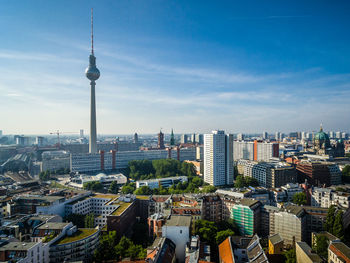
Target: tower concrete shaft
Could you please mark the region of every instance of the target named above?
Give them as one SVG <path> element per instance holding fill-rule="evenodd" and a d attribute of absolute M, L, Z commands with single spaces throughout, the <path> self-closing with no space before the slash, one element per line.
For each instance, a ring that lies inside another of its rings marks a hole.
<path fill-rule="evenodd" d="M 95 87 L 96 83 L 95 81 L 91 81 L 90 83 L 91 87 L 91 93 L 90 112 L 90 128 L 89 147 L 89 153 L 96 153 L 97 151 L 97 142 L 96 115 L 96 111 L 95 92 Z"/>

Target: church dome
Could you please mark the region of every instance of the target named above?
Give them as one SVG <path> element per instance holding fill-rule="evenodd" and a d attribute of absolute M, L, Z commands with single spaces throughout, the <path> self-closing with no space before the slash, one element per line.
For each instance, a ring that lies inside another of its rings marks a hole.
<path fill-rule="evenodd" d="M 327 147 L 331 146 L 330 145 L 330 141 L 329 137 L 323 130 L 322 126 L 321 126 L 320 130 L 317 134 L 316 132 L 314 139 L 315 143 L 316 143 L 320 146 L 324 145 L 323 144 Z"/>

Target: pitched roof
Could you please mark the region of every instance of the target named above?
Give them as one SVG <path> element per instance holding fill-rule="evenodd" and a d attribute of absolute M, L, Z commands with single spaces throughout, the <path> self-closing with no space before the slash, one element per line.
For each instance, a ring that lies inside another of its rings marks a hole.
<path fill-rule="evenodd" d="M 223 263 L 232 263 L 236 262 L 234 260 L 233 252 L 232 250 L 230 237 L 227 237 L 219 246 L 219 254 L 220 262 Z"/>

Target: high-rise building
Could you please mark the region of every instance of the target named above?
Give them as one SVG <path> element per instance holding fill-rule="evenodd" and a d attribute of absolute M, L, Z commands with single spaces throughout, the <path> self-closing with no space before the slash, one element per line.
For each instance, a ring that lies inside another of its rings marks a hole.
<path fill-rule="evenodd" d="M 196 134 L 191 134 L 191 141 L 194 145 L 196 142 Z"/>
<path fill-rule="evenodd" d="M 275 139 L 276 141 L 280 140 L 281 133 L 280 132 L 276 132 L 275 135 Z"/>
<path fill-rule="evenodd" d="M 164 141 L 164 135 L 161 130 L 158 134 L 158 147 L 159 149 L 163 149 L 165 148 Z"/>
<path fill-rule="evenodd" d="M 84 138 L 84 130 L 82 129 L 80 129 L 80 138 Z"/>
<path fill-rule="evenodd" d="M 268 133 L 267 132 L 263 132 L 262 137 L 264 140 L 268 139 Z"/>
<path fill-rule="evenodd" d="M 257 140 L 253 142 L 251 141 L 234 141 L 233 149 L 234 153 L 234 160 L 245 159 L 249 160 L 264 161 L 268 161 L 273 157 L 279 157 L 279 144 L 275 142 L 265 142 L 257 141 Z"/>
<path fill-rule="evenodd" d="M 240 134 L 237 134 L 237 140 L 242 141 L 240 140 L 244 140 L 244 135 L 242 133 L 238 133 Z"/>
<path fill-rule="evenodd" d="M 333 139 L 335 136 L 335 135 L 334 131 L 329 131 L 329 138 Z"/>
<path fill-rule="evenodd" d="M 29 144 L 30 138 L 25 136 L 17 136 L 16 139 L 16 144 L 22 146 L 28 146 Z"/>
<path fill-rule="evenodd" d="M 342 132 L 338 131 L 336 133 L 336 139 L 341 139 L 341 133 Z"/>
<path fill-rule="evenodd" d="M 100 71 L 97 69 L 96 64 L 96 57 L 94 56 L 93 39 L 93 11 L 91 8 L 91 53 L 89 59 L 89 65 L 85 72 L 86 76 L 90 81 L 91 90 L 90 113 L 90 127 L 89 148 L 89 152 L 92 153 L 97 153 L 97 141 L 96 120 L 96 109 L 95 94 L 95 90 L 96 80 L 99 79 L 100 75 Z"/>
<path fill-rule="evenodd" d="M 182 134 L 181 137 L 181 143 L 184 144 L 188 142 L 188 138 L 187 134 Z"/>
<path fill-rule="evenodd" d="M 233 183 L 233 178 L 234 174 L 233 167 L 233 135 L 230 134 L 226 135 L 224 131 L 217 130 L 209 134 L 204 134 L 204 181 L 214 186 L 224 185 Z"/>
<path fill-rule="evenodd" d="M 0 132 L 0 138 L 3 134 L 3 131 L 1 129 Z"/>
<path fill-rule="evenodd" d="M 133 139 L 134 143 L 138 143 L 138 135 L 135 131 L 134 137 L 134 141 Z"/>
<path fill-rule="evenodd" d="M 203 145 L 204 141 L 204 139 L 203 134 L 196 134 L 196 142 L 201 145 Z"/>
<path fill-rule="evenodd" d="M 41 136 L 37 136 L 36 139 L 36 145 L 39 146 L 43 146 L 44 144 L 44 140 L 45 138 Z"/>
<path fill-rule="evenodd" d="M 234 222 L 237 226 L 241 235 L 252 235 L 259 232 L 260 220 L 260 211 L 261 203 L 255 199 L 245 198 L 240 200 L 233 206 L 232 211 L 232 218 Z"/>

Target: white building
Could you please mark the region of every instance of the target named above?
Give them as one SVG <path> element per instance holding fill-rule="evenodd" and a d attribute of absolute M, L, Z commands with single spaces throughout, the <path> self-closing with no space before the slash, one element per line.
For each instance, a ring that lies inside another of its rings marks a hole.
<path fill-rule="evenodd" d="M 91 182 L 99 182 L 107 189 L 108 189 L 112 182 L 117 182 L 118 185 L 123 185 L 127 183 L 127 177 L 121 173 L 117 174 L 113 174 L 107 175 L 103 173 L 100 173 L 95 176 L 84 175 L 80 175 L 77 177 L 71 178 L 71 182 L 69 184 L 70 186 L 78 188 L 83 188 L 84 183 Z"/>
<path fill-rule="evenodd" d="M 187 243 L 190 241 L 190 235 L 191 221 L 192 217 L 190 216 L 186 216 L 172 215 L 171 217 L 162 228 L 162 236 L 168 238 L 173 242 L 174 242 L 176 246 L 176 250 L 175 251 L 177 260 L 181 263 L 185 262 L 186 248 Z"/>
<path fill-rule="evenodd" d="M 254 158 L 254 142 L 246 141 L 234 141 L 233 146 L 234 156 L 234 160 L 246 159 L 247 160 L 253 160 Z"/>
<path fill-rule="evenodd" d="M 146 180 L 141 180 L 136 182 L 136 188 L 139 188 L 143 186 L 147 186 L 152 189 L 157 188 L 158 188 L 161 186 L 164 188 L 168 188 L 171 186 L 180 182 L 183 183 L 188 181 L 188 180 L 187 176 L 179 176 L 175 177 L 171 177 L 154 179 Z"/>
<path fill-rule="evenodd" d="M 229 184 L 233 184 L 234 171 L 233 170 L 233 135 L 227 135 L 222 131 L 217 130 L 212 132 L 212 134 L 204 134 L 204 181 L 214 186 L 224 185 Z"/>
<path fill-rule="evenodd" d="M 319 207 L 328 208 L 332 205 L 339 205 L 345 208 L 345 209 L 349 208 L 350 200 L 350 194 L 345 192 L 341 192 L 335 191 L 329 188 L 321 188 L 315 187 L 312 189 L 311 200 L 311 206 Z"/>

